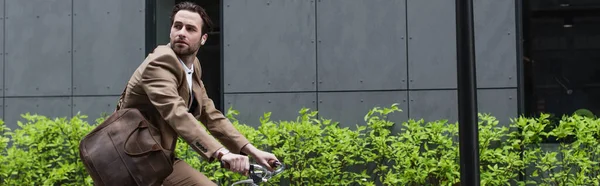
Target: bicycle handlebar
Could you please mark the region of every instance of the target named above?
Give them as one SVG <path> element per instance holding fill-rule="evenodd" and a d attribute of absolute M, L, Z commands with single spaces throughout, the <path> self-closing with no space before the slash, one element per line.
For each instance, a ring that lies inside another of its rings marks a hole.
<path fill-rule="evenodd" d="M 253 185 L 257 185 L 262 182 L 267 182 L 269 179 L 285 170 L 285 166 L 281 163 L 275 160 L 271 160 L 268 162 L 271 167 L 280 167 L 273 171 L 269 171 L 267 168 L 262 166 L 258 164 L 250 164 L 249 171 L 249 179 L 244 180 L 233 183 L 232 186 L 244 183 L 248 183 Z M 221 166 L 223 167 L 227 167 L 229 166 L 225 163 L 221 162 Z"/>

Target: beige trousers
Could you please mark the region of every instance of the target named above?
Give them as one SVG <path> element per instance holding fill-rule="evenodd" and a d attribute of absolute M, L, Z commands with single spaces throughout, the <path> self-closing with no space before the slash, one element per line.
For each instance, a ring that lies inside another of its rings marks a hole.
<path fill-rule="evenodd" d="M 173 167 L 173 171 L 163 182 L 162 186 L 217 186 L 216 183 L 212 182 L 210 179 L 200 172 L 192 167 L 184 161 L 177 159 L 174 163 Z"/>

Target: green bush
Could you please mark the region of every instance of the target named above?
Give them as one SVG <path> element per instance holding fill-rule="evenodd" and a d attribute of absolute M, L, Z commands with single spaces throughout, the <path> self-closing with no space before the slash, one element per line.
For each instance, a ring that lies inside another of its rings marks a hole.
<path fill-rule="evenodd" d="M 235 118 L 238 112 L 230 109 L 227 114 L 236 127 L 257 147 L 275 153 L 287 166 L 287 170 L 272 180 L 269 185 L 275 185 L 279 182 L 292 185 L 460 185 L 460 173 L 458 143 L 458 125 L 444 120 L 431 121 L 411 120 L 399 122 L 390 121 L 387 115 L 402 111 L 395 105 L 385 108 L 374 108 L 365 115 L 364 123 L 352 128 L 340 128 L 338 123 L 329 119 L 317 117 L 317 112 L 306 109 L 300 110 L 298 119 L 291 121 L 271 121 L 271 113 L 265 113 L 260 119 L 261 125 L 255 128 L 247 126 Z M 534 118 L 521 117 L 512 119 L 508 126 L 500 126 L 496 118 L 488 114 L 479 114 L 479 136 L 481 179 L 482 185 L 598 185 L 600 180 L 599 151 L 600 119 L 575 115 L 562 117 L 555 125 L 546 113 Z M 11 131 L 0 121 L 0 171 L 0 185 L 91 185 L 91 181 L 79 159 L 78 148 L 79 140 L 104 118 L 99 118 L 93 125 L 85 122 L 86 115 L 77 115 L 69 119 L 62 118 L 50 119 L 42 116 L 25 114 L 26 122 L 17 124 L 22 128 Z M 180 139 L 176 151 L 177 155 L 195 168 L 206 173 L 208 177 L 221 185 L 227 185 L 245 178 L 241 175 L 222 169 L 217 162 L 209 163 L 203 160 Z M 549 138 L 555 139 L 559 142 L 553 150 L 542 142 Z M 401 131 L 393 134 L 390 129 L 395 125 L 401 125 Z"/>
<path fill-rule="evenodd" d="M 73 117 L 69 120 L 62 118 L 51 119 L 43 116 L 37 115 L 24 114 L 25 123 L 18 122 L 19 129 L 12 132 L 5 126 L 4 122 L 0 122 L 0 134 L 4 133 L 0 140 L 0 147 L 4 147 L 0 154 L 0 185 L 79 185 L 86 184 L 91 185 L 92 182 L 79 158 L 79 153 L 78 148 L 80 139 L 92 129 L 91 125 L 84 121 L 87 116 L 79 115 Z M 10 147 L 6 148 L 9 141 L 13 144 Z"/>

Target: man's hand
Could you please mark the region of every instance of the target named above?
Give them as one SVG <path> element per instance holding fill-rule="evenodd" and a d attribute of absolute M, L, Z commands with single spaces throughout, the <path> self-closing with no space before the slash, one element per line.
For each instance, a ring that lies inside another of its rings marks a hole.
<path fill-rule="evenodd" d="M 263 166 L 265 166 L 269 171 L 273 171 L 274 169 L 268 162 L 272 160 L 279 161 L 274 154 L 259 150 L 260 149 L 255 148 L 252 144 L 247 144 L 241 151 L 247 154 L 248 154 L 253 157 L 255 161 Z"/>
<path fill-rule="evenodd" d="M 226 168 L 234 172 L 241 173 L 239 174 L 247 175 L 247 174 L 249 170 L 249 160 L 247 156 L 240 155 L 238 154 L 228 153 L 224 155 L 223 155 L 221 159 L 222 162 L 226 163 Z"/>

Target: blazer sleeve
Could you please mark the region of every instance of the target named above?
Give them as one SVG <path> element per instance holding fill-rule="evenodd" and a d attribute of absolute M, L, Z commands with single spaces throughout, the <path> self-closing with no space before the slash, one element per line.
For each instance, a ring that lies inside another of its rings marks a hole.
<path fill-rule="evenodd" d="M 198 153 L 210 161 L 215 159 L 212 157 L 217 150 L 223 147 L 214 137 L 209 134 L 203 126 L 199 124 L 197 119 L 189 112 L 184 100 L 178 93 L 177 80 L 177 68 L 171 63 L 178 60 L 170 55 L 162 55 L 149 62 L 146 68 L 142 74 L 141 81 L 142 86 L 150 101 L 156 108 L 162 117 L 174 130 L 186 142 Z"/>
<path fill-rule="evenodd" d="M 201 86 L 202 96 L 202 104 L 201 111 L 199 119 L 208 129 L 211 133 L 214 136 L 229 150 L 234 153 L 239 154 L 244 154 L 240 151 L 245 145 L 249 144 L 249 140 L 242 135 L 224 115 L 219 110 L 215 108 L 214 102 L 208 96 L 206 92 L 204 84 L 200 82 Z"/>

